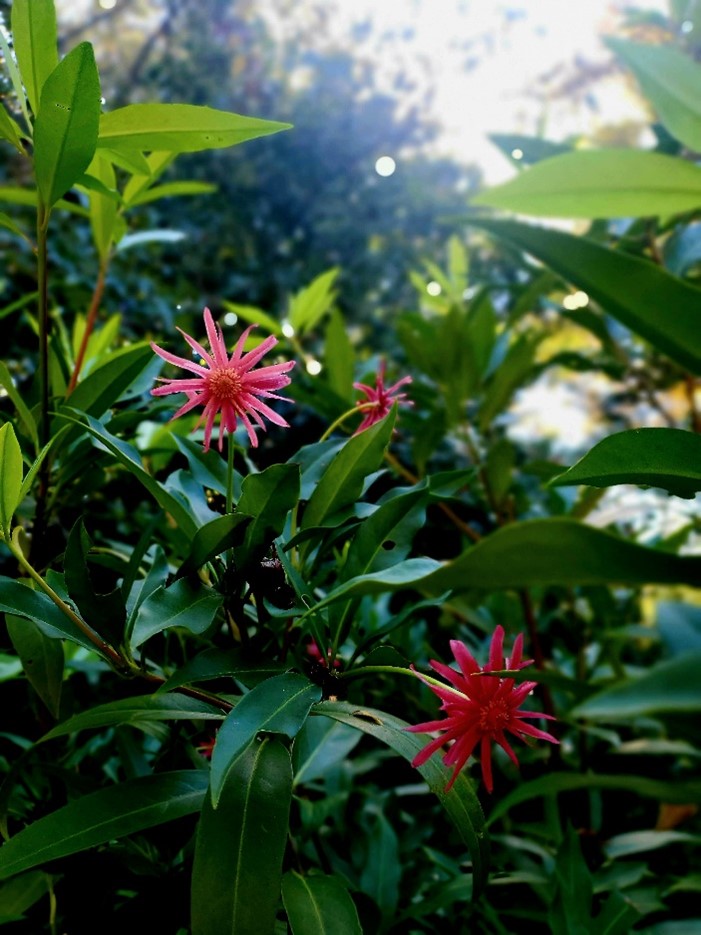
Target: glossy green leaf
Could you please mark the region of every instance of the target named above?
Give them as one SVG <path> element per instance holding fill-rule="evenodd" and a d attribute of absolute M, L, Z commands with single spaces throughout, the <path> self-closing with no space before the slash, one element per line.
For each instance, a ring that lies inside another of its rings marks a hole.
<path fill-rule="evenodd" d="M 26 431 L 34 444 L 35 450 L 39 449 L 37 424 L 20 393 L 15 386 L 13 379 L 5 362 L 0 360 L 0 386 L 2 386 L 15 407 L 18 415 Z"/>
<path fill-rule="evenodd" d="M 212 757 L 211 778 L 212 801 L 216 809 L 231 772 L 260 732 L 283 734 L 292 739 L 304 724 L 312 705 L 321 699 L 321 689 L 302 675 L 288 673 L 268 679 L 255 687 L 242 698 L 223 723 L 218 733 Z"/>
<path fill-rule="evenodd" d="M 347 758 L 348 754 L 359 744 L 361 736 L 359 732 L 346 725 L 328 718 L 309 717 L 297 735 L 293 747 L 294 785 L 309 783 L 324 777 Z"/>
<path fill-rule="evenodd" d="M 567 518 L 557 518 L 528 520 L 501 528 L 416 585 L 433 593 L 451 588 L 459 590 L 527 587 L 534 586 L 592 584 L 701 583 L 701 557 L 683 557 L 644 547 L 614 535 Z"/>
<path fill-rule="evenodd" d="M 473 884 L 473 898 L 478 897 L 486 883 L 489 860 L 489 844 L 483 814 L 473 784 L 464 774 L 460 774 L 449 792 L 444 791 L 452 772 L 435 756 L 417 769 L 439 800 L 469 850 L 472 862 Z M 325 701 L 316 707 L 315 712 L 332 718 L 377 738 L 410 762 L 425 745 L 425 738 L 406 731 L 407 723 L 384 712 L 355 706 L 344 702 L 333 702 Z"/>
<path fill-rule="evenodd" d="M 689 56 L 669 45 L 647 45 L 609 38 L 606 43 L 612 50 L 633 72 L 639 83 L 644 94 L 651 102 L 663 124 L 674 137 L 695 152 L 701 150 L 701 67 Z"/>
<path fill-rule="evenodd" d="M 284 673 L 284 668 L 281 663 L 258 662 L 247 662 L 241 649 L 237 648 L 226 650 L 212 648 L 203 651 L 188 661 L 171 675 L 160 689 L 158 693 L 169 691 L 182 685 L 226 677 L 234 678 L 250 688 L 269 678 Z"/>
<path fill-rule="evenodd" d="M 13 515 L 20 502 L 20 495 L 23 479 L 23 466 L 21 450 L 11 423 L 7 422 L 0 426 L 0 533 L 9 541 Z"/>
<path fill-rule="evenodd" d="M 701 803 L 701 780 L 671 781 L 659 780 L 637 775 L 617 774 L 613 775 L 586 773 L 572 773 L 560 772 L 550 774 L 528 782 L 522 782 L 503 798 L 495 803 L 488 820 L 488 824 L 492 824 L 505 815 L 513 806 L 544 796 L 552 796 L 564 792 L 583 789 L 607 789 L 629 791 L 643 797 L 671 803 Z"/>
<path fill-rule="evenodd" d="M 428 497 L 428 489 L 425 483 L 422 488 L 420 484 L 408 492 L 393 498 L 380 505 L 376 511 L 361 524 L 349 547 L 345 563 L 339 580 L 344 581 L 372 571 L 380 571 L 406 558 L 415 534 L 425 523 L 425 502 Z"/>
<path fill-rule="evenodd" d="M 584 237 L 507 220 L 470 219 L 470 223 L 491 233 L 508 243 L 532 255 L 600 303 L 604 310 L 693 373 L 701 373 L 701 331 L 698 325 L 701 290 L 678 279 L 651 262 L 607 248 Z"/>
<path fill-rule="evenodd" d="M 37 114 L 42 90 L 47 79 L 58 64 L 56 15 L 53 0 L 14 0 L 12 5 L 11 22 L 15 54 L 30 105 L 34 113 Z"/>
<path fill-rule="evenodd" d="M 118 645 L 122 642 L 126 620 L 126 608 L 120 587 L 116 587 L 110 593 L 97 593 L 89 571 L 88 557 L 92 544 L 81 517 L 74 525 L 68 537 L 64 561 L 65 583 L 69 596 L 84 620 L 88 621 L 97 632 L 114 645 Z"/>
<path fill-rule="evenodd" d="M 271 466 L 257 474 L 250 474 L 243 480 L 241 496 L 238 503 L 238 510 L 253 516 L 253 520 L 247 530 L 243 544 L 235 550 L 236 567 L 243 568 L 250 562 L 261 558 L 273 540 L 282 533 L 288 513 L 298 501 L 300 492 L 300 470 L 298 464 L 280 464 Z"/>
<path fill-rule="evenodd" d="M 213 193 L 217 190 L 217 186 L 211 183 L 194 181 L 177 181 L 146 189 L 133 197 L 128 203 L 128 207 L 134 207 L 170 197 L 193 196 Z"/>
<path fill-rule="evenodd" d="M 144 469 L 139 453 L 133 446 L 113 435 L 97 420 L 97 419 L 66 406 L 66 410 L 58 414 L 58 420 L 81 426 L 102 446 L 108 450 L 127 470 L 141 482 L 162 508 L 172 516 L 184 535 L 192 537 L 197 529 L 197 522 L 181 501 L 171 494 L 153 477 Z"/>
<path fill-rule="evenodd" d="M 222 788 L 216 812 L 208 797 L 204 804 L 197 833 L 192 880 L 192 935 L 273 935 L 280 892 L 283 857 L 287 840 L 292 787 L 292 771 L 289 752 L 278 738 L 266 737 L 261 742 L 250 745 L 238 760 Z"/>
<path fill-rule="evenodd" d="M 202 634 L 211 626 L 222 603 L 223 596 L 198 582 L 182 577 L 168 587 L 162 586 L 153 591 L 139 606 L 134 623 L 131 638 L 132 648 L 136 648 L 152 636 L 166 629 L 179 626 L 195 634 Z"/>
<path fill-rule="evenodd" d="M 350 404 L 353 399 L 353 382 L 356 357 L 352 341 L 349 337 L 345 321 L 339 309 L 332 309 L 326 329 L 325 335 L 324 358 L 326 363 L 325 374 L 331 388 L 339 397 Z"/>
<path fill-rule="evenodd" d="M 71 409 L 78 409 L 99 420 L 118 400 L 121 396 L 138 378 L 153 360 L 153 352 L 147 344 L 141 343 L 118 349 L 110 353 L 92 372 L 82 380 L 68 398 L 68 403 Z"/>
<path fill-rule="evenodd" d="M 119 206 L 117 199 L 109 194 L 116 189 L 116 177 L 113 165 L 101 152 L 97 151 L 87 171 L 107 190 L 107 194 L 95 189 L 90 190 L 90 220 L 93 239 L 100 259 L 105 262 L 109 255 L 115 240 L 117 225 Z"/>
<path fill-rule="evenodd" d="M 38 200 L 38 192 L 34 189 L 28 189 L 12 186 L 0 186 L 0 201 L 27 206 L 36 207 Z M 54 207 L 82 217 L 88 217 L 89 213 L 87 209 L 80 204 L 73 202 L 60 199 Z M 26 302 L 26 298 L 22 301 Z"/>
<path fill-rule="evenodd" d="M 184 104 L 143 103 L 129 105 L 104 114 L 100 118 L 99 146 L 117 150 L 130 149 L 175 153 L 194 152 L 231 146 L 256 138 L 288 129 L 289 125 L 213 109 L 209 107 Z"/>
<path fill-rule="evenodd" d="M 45 634 L 53 639 L 66 638 L 94 652 L 95 646 L 82 632 L 58 607 L 47 595 L 22 584 L 18 580 L 0 576 L 0 612 L 16 614 L 35 622 Z"/>
<path fill-rule="evenodd" d="M 301 529 L 305 529 L 323 525 L 325 520 L 342 507 L 357 500 L 361 493 L 365 478 L 379 467 L 393 432 L 396 415 L 396 406 L 387 417 L 370 428 L 348 440 L 325 469 L 312 494 L 304 512 Z"/>
<path fill-rule="evenodd" d="M 207 788 L 207 772 L 200 770 L 183 770 L 130 780 L 79 798 L 26 827 L 0 847 L 0 880 L 37 866 L 179 818 L 200 810 Z"/>
<path fill-rule="evenodd" d="M 335 285 L 339 272 L 339 268 L 333 268 L 317 276 L 310 285 L 302 289 L 291 299 L 288 316 L 290 323 L 296 332 L 303 334 L 313 328 L 330 308 L 336 298 Z"/>
<path fill-rule="evenodd" d="M 691 432 L 668 428 L 644 428 L 621 432 L 603 439 L 573 466 L 550 481 L 548 486 L 563 486 L 581 484 L 604 487 L 620 484 L 636 484 L 662 488 L 679 497 L 692 498 L 701 488 L 701 437 Z"/>
<path fill-rule="evenodd" d="M 233 547 L 241 542 L 253 518 L 244 511 L 218 516 L 198 529 L 191 541 L 187 557 L 179 569 L 177 577 L 181 577 L 194 573 L 205 564 L 228 549 Z"/>
<path fill-rule="evenodd" d="M 694 650 L 654 666 L 640 676 L 631 678 L 593 695 L 572 710 L 572 716 L 595 720 L 625 720 L 649 715 L 693 713 L 701 709 L 701 684 L 697 678 L 701 661 L 701 651 Z"/>
<path fill-rule="evenodd" d="M 176 720 L 222 720 L 224 716 L 221 710 L 203 701 L 179 694 L 159 694 L 126 698 L 100 705 L 82 712 L 59 724 L 41 738 L 43 742 L 82 731 L 128 724 L 137 726 L 153 722 Z"/>
<path fill-rule="evenodd" d="M 362 935 L 357 909 L 346 887 L 340 878 L 335 876 L 316 874 L 304 876 L 294 871 L 289 871 L 282 879 L 282 897 L 289 924 L 293 935 Z"/>
<path fill-rule="evenodd" d="M 548 217 L 583 218 L 641 217 L 673 214 L 694 210 L 701 205 L 701 169 L 691 162 L 676 157 L 641 150 L 623 149 L 583 150 L 559 155 L 533 166 L 506 183 L 494 187 L 472 199 L 473 205 L 504 209 L 522 214 Z"/>
<path fill-rule="evenodd" d="M 189 469 L 196 481 L 204 487 L 214 490 L 224 496 L 227 488 L 227 463 L 215 450 L 203 451 L 202 444 L 197 443 L 188 438 L 173 435 L 173 439 L 178 449 L 187 459 Z M 234 496 L 237 501 L 240 496 L 242 480 L 238 472 L 234 470 Z"/>
<path fill-rule="evenodd" d="M 58 719 L 64 668 L 64 655 L 62 642 L 49 637 L 31 620 L 18 617 L 12 614 L 6 614 L 6 624 L 9 637 L 21 661 L 25 675 L 54 718 Z"/>
<path fill-rule="evenodd" d="M 85 42 L 75 47 L 57 66 L 45 82 L 41 96 L 40 108 L 35 121 L 34 138 L 34 160 L 37 183 L 44 203 L 50 208 L 80 179 L 92 161 L 96 146 L 100 111 L 100 84 L 92 46 Z"/>

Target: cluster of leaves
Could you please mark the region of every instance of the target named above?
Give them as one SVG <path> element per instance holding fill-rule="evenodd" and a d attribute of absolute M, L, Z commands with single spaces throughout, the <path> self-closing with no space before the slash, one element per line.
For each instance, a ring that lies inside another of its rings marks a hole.
<path fill-rule="evenodd" d="M 698 526 L 693 519 L 671 538 L 648 542 L 585 521 L 605 488 L 625 483 L 659 487 L 685 499 L 701 489 L 698 436 L 686 424 L 612 433 L 568 470 L 510 441 L 503 418 L 516 393 L 548 370 L 605 372 L 655 403 L 666 388 L 691 387 L 685 420 L 698 429 L 693 390 L 701 359 L 693 265 L 701 256 L 693 217 L 699 206 L 698 168 L 680 154 L 620 151 L 564 153 L 534 165 L 509 184 L 480 196 L 482 204 L 525 213 L 627 218 L 626 222 L 595 222 L 585 237 L 471 213 L 469 223 L 505 246 L 510 276 L 469 285 L 468 253 L 458 237 L 449 241 L 445 268 L 433 258 L 413 276 L 417 309 L 397 315 L 394 361 L 412 373 L 412 408 L 398 407 L 361 434 L 353 382 L 372 380 L 379 363 L 352 342 L 337 300 L 337 270 L 327 270 L 294 296 L 285 321 L 252 304 L 228 303 L 227 313 L 261 325 L 299 362 L 290 391 L 298 403 L 291 430 L 272 430 L 254 453 L 241 433 L 230 436 L 232 462 L 201 448 L 193 415 L 165 425 L 168 406 L 147 394 L 161 365 L 145 343 L 127 343 L 116 316 L 95 328 L 107 264 L 126 241 L 131 207 L 164 194 L 193 194 L 201 183 L 160 183 L 161 173 L 179 153 L 229 145 L 282 129 L 282 125 L 192 105 L 130 105 L 100 114 L 100 82 L 90 44 L 82 43 L 57 62 L 52 0 L 14 0 L 13 49 L 1 39 L 21 117 L 0 108 L 0 133 L 35 172 L 36 188 L 17 188 L 6 197 L 36 207 L 38 288 L 15 309 L 38 335 L 39 352 L 23 370 L 10 352 L 0 369 L 4 398 L 0 438 L 0 610 L 4 615 L 0 677 L 6 721 L 0 740 L 0 922 L 21 931 L 119 931 L 148 913 L 163 931 L 205 933 L 438 931 L 662 932 L 696 924 L 698 821 L 700 619 L 691 589 L 701 584 L 701 557 L 684 552 Z M 496 759 L 494 796 L 483 797 L 466 771 L 446 793 L 450 772 L 434 757 L 414 772 L 409 765 L 426 740 L 403 729 L 425 718 L 435 701 L 406 668 L 447 656 L 448 639 L 460 639 L 481 657 L 497 623 L 511 634 L 527 629 L 541 705 L 559 719 L 560 748 L 524 750 L 521 779 L 506 759 Z M 673 50 L 615 42 L 671 133 L 689 149 L 699 148 L 701 69 Z M 92 317 L 49 315 L 46 247 L 50 224 L 63 209 L 90 227 L 99 258 Z M 551 316 L 568 283 L 589 295 L 590 305 Z M 592 336 L 583 349 L 564 350 L 551 340 L 568 327 Z M 22 245 L 32 236 L 10 216 L 0 218 Z M 336 423 L 340 429 L 319 441 L 308 433 Z M 427 296 L 426 274 L 441 291 Z"/>

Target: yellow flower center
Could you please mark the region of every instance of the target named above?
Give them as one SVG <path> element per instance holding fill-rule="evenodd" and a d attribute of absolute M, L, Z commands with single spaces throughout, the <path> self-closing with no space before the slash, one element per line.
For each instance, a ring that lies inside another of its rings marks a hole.
<path fill-rule="evenodd" d="M 481 729 L 486 732 L 502 731 L 509 722 L 511 718 L 511 712 L 509 706 L 502 700 L 493 700 L 486 703 L 480 712 L 479 723 Z"/>

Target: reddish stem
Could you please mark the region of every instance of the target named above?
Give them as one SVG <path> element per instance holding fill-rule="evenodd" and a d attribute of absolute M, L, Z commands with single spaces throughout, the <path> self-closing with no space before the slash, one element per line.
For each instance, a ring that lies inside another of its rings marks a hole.
<path fill-rule="evenodd" d="M 97 280 L 91 301 L 80 345 L 66 395 L 70 395 L 76 387 L 85 356 L 89 339 L 95 326 L 104 291 L 108 260 L 103 260 L 100 264 Z"/>

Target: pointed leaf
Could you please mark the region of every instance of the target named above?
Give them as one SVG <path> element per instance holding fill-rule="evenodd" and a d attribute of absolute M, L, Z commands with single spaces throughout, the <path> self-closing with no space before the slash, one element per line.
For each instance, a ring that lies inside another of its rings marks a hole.
<path fill-rule="evenodd" d="M 212 648 L 204 651 L 188 661 L 171 675 L 158 692 L 166 692 L 182 685 L 226 677 L 231 677 L 250 688 L 269 678 L 284 673 L 284 666 L 279 663 L 253 662 L 248 664 L 241 650 L 237 648 L 226 650 Z"/>
<path fill-rule="evenodd" d="M 621 432 L 603 439 L 572 467 L 549 481 L 549 486 L 563 486 L 581 484 L 604 487 L 620 484 L 636 484 L 662 488 L 679 497 L 692 498 L 701 488 L 701 437 L 691 432 L 668 428 L 644 428 Z"/>
<path fill-rule="evenodd" d="M 58 719 L 64 668 L 64 653 L 61 641 L 48 637 L 33 621 L 20 618 L 12 614 L 6 614 L 6 624 L 9 637 L 21 661 L 25 675 L 54 718 Z"/>
<path fill-rule="evenodd" d="M 228 549 L 233 547 L 242 541 L 246 532 L 246 528 L 254 518 L 243 511 L 217 517 L 198 529 L 191 542 L 188 556 L 181 566 L 177 574 L 178 578 L 194 573 L 205 564 Z"/>
<path fill-rule="evenodd" d="M 129 208 L 153 202 L 164 198 L 208 194 L 217 191 L 217 186 L 211 183 L 194 181 L 177 181 L 163 184 L 143 191 L 134 196 L 128 203 Z"/>
<path fill-rule="evenodd" d="M 34 444 L 36 451 L 39 447 L 37 425 L 30 411 L 16 387 L 6 364 L 0 360 L 0 386 L 2 386 L 14 405 L 25 429 Z M 0 458 L 0 463 L 2 463 L 2 458 Z"/>
<path fill-rule="evenodd" d="M 40 108 L 35 121 L 34 138 L 34 158 L 37 183 L 44 203 L 49 207 L 53 206 L 82 176 L 92 160 L 97 142 L 100 108 L 100 84 L 92 46 L 85 41 L 73 49 L 54 70 L 45 82 L 41 96 Z"/>
<path fill-rule="evenodd" d="M 88 729 L 92 730 L 125 724 L 139 725 L 153 722 L 175 720 L 222 720 L 224 716 L 220 710 L 206 702 L 179 694 L 159 694 L 128 698 L 100 705 L 80 713 L 59 724 L 41 738 L 40 743 Z"/>
<path fill-rule="evenodd" d="M 242 698 L 226 719 L 219 730 L 212 757 L 211 779 L 212 801 L 216 808 L 232 771 L 260 732 L 283 734 L 292 739 L 296 735 L 306 720 L 312 705 L 321 699 L 321 689 L 302 675 L 289 673 L 270 678 L 258 685 Z"/>
<path fill-rule="evenodd" d="M 168 587 L 161 586 L 151 593 L 138 608 L 131 638 L 132 648 L 136 648 L 152 636 L 166 629 L 176 626 L 182 627 L 195 634 L 204 633 L 212 624 L 223 600 L 222 595 L 203 585 L 199 582 L 195 583 L 189 579 L 181 578 Z"/>
<path fill-rule="evenodd" d="M 11 22 L 15 54 L 30 105 L 35 115 L 38 111 L 41 93 L 46 80 L 58 64 L 56 15 L 53 0 L 14 0 L 12 5 Z"/>
<path fill-rule="evenodd" d="M 357 909 L 345 885 L 339 877 L 319 874 L 304 876 L 294 871 L 289 871 L 282 879 L 282 896 L 285 909 L 293 935 L 362 935 Z"/>
<path fill-rule="evenodd" d="M 94 188 L 90 190 L 90 220 L 93 239 L 99 256 L 103 262 L 107 259 L 114 243 L 117 226 L 119 206 L 116 196 L 116 177 L 113 165 L 102 153 L 96 152 L 88 170 L 106 191 L 106 193 Z"/>
<path fill-rule="evenodd" d="M 244 542 L 235 552 L 237 567 L 242 568 L 261 557 L 274 539 L 282 533 L 288 513 L 298 501 L 300 492 L 300 470 L 298 464 L 280 464 L 271 466 L 257 474 L 251 474 L 244 478 L 238 508 L 243 513 L 253 515 L 253 521 L 247 530 Z"/>
<path fill-rule="evenodd" d="M 99 146 L 118 150 L 131 149 L 174 153 L 193 152 L 232 146 L 256 138 L 288 129 L 290 125 L 188 104 L 171 104 L 146 103 L 131 105 L 103 114 L 100 121 Z"/>
<path fill-rule="evenodd" d="M 648 261 L 609 249 L 586 238 L 512 221 L 471 219 L 470 223 L 487 231 L 535 257 L 599 302 L 605 310 L 678 363 L 697 374 L 701 373 L 701 330 L 698 326 L 701 290 L 680 280 Z"/>
<path fill-rule="evenodd" d="M 357 745 L 361 738 L 360 733 L 346 725 L 328 718 L 308 717 L 294 741 L 293 749 L 294 785 L 309 783 L 322 778 L 340 764 Z"/>
<path fill-rule="evenodd" d="M 608 149 L 604 150 L 582 150 L 561 155 L 538 163 L 507 182 L 478 195 L 471 203 L 535 216 L 573 218 L 606 218 L 669 215 L 693 210 L 701 206 L 701 167 L 680 158 L 641 150 Z"/>
<path fill-rule="evenodd" d="M 47 862 L 174 820 L 200 810 L 207 787 L 207 772 L 202 770 L 183 770 L 127 781 L 77 799 L 25 828 L 0 847 L 0 880 Z"/>
<path fill-rule="evenodd" d="M 266 736 L 260 743 L 253 743 L 239 759 L 222 789 L 218 807 L 215 811 L 208 797 L 204 804 L 197 833 L 192 880 L 192 935 L 274 935 L 282 874 L 282 863 L 287 837 L 292 788 L 292 772 L 289 752 L 280 740 Z"/>
<path fill-rule="evenodd" d="M 425 502 L 428 497 L 428 487 L 419 485 L 407 493 L 395 497 L 380 505 L 376 511 L 361 524 L 349 547 L 347 557 L 339 579 L 344 581 L 372 571 L 380 571 L 406 558 L 415 534 L 425 523 Z"/>
<path fill-rule="evenodd" d="M 11 423 L 7 422 L 0 427 L 0 534 L 9 541 L 11 533 L 12 518 L 20 502 L 23 477 L 23 465 L 20 447 Z"/>
<path fill-rule="evenodd" d="M 473 899 L 479 895 L 486 884 L 489 860 L 489 844 L 485 829 L 484 817 L 473 784 L 464 774 L 460 774 L 449 792 L 444 791 L 450 777 L 450 770 L 443 765 L 438 758 L 433 757 L 417 769 L 439 800 L 470 852 L 472 861 L 473 883 Z M 407 723 L 384 712 L 366 708 L 360 709 L 345 702 L 333 702 L 325 701 L 316 707 L 315 712 L 335 719 L 377 738 L 410 762 L 425 745 L 423 738 L 406 731 Z"/>
<path fill-rule="evenodd" d="M 302 289 L 291 299 L 288 317 L 291 324 L 295 331 L 303 334 L 312 329 L 329 309 L 335 300 L 336 294 L 334 288 L 339 272 L 339 268 L 333 268 L 317 276 L 310 285 Z"/>
<path fill-rule="evenodd" d="M 651 102 L 663 124 L 673 136 L 694 152 L 701 151 L 701 68 L 692 58 L 669 45 L 647 45 L 609 38 L 606 45 L 633 71 L 645 95 Z"/>
<path fill-rule="evenodd" d="M 68 593 L 84 620 L 89 621 L 95 630 L 102 636 L 116 645 L 120 644 L 123 638 L 126 615 L 126 609 L 120 587 L 115 588 L 109 593 L 97 593 L 93 584 L 88 567 L 88 557 L 92 543 L 81 518 L 74 525 L 69 535 L 64 557 L 65 582 Z"/>
<path fill-rule="evenodd" d="M 53 639 L 66 638 L 94 652 L 95 646 L 82 632 L 59 608 L 47 595 L 22 584 L 17 580 L 0 576 L 0 612 L 16 614 L 35 622 L 45 634 Z"/>

